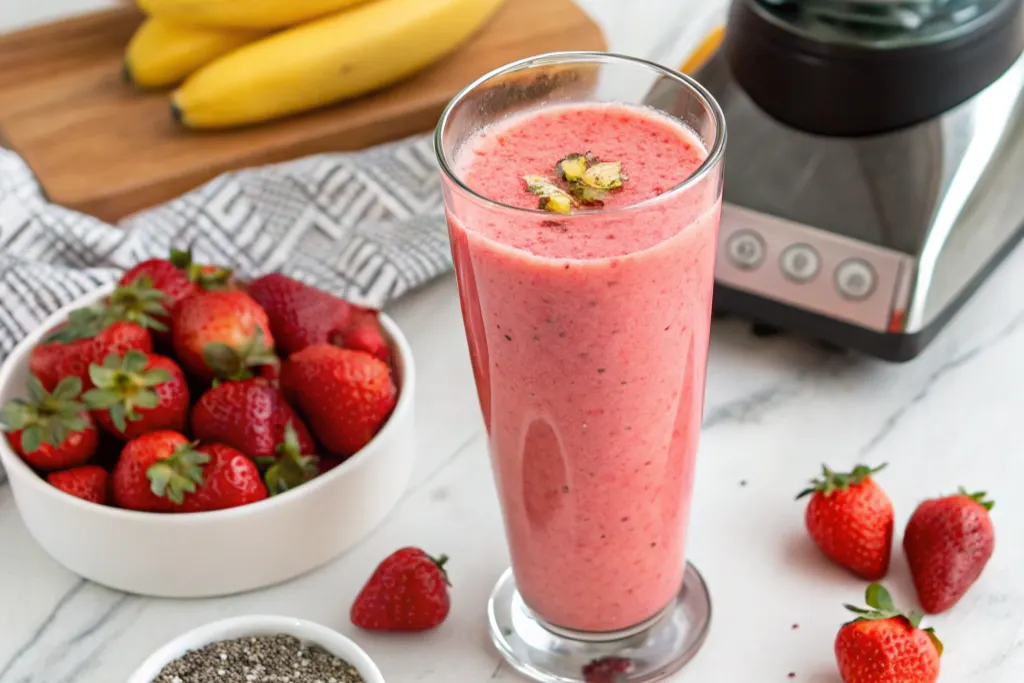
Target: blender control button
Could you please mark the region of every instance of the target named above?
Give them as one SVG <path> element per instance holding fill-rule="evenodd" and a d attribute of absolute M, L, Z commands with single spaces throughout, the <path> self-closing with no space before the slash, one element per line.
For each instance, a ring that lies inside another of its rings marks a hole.
<path fill-rule="evenodd" d="M 767 249 L 764 241 L 757 233 L 747 230 L 741 230 L 732 234 L 728 239 L 726 246 L 728 256 L 733 265 L 743 270 L 751 270 L 757 268 L 764 261 Z"/>
<path fill-rule="evenodd" d="M 815 277 L 819 271 L 821 262 L 818 252 L 809 245 L 801 243 L 789 246 L 783 251 L 780 257 L 780 267 L 787 278 L 797 283 L 806 283 Z"/>
<path fill-rule="evenodd" d="M 844 260 L 837 268 L 835 278 L 837 289 L 842 296 L 848 299 L 857 301 L 864 300 L 872 294 L 877 283 L 876 271 L 867 261 L 857 258 Z"/>

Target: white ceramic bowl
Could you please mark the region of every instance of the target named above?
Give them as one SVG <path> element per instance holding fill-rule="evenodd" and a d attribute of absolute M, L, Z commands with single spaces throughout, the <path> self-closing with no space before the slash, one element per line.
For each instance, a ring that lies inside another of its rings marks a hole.
<path fill-rule="evenodd" d="M 290 635 L 305 643 L 318 645 L 328 652 L 348 662 L 358 670 L 366 683 L 385 683 L 379 670 L 364 650 L 350 639 L 327 627 L 301 619 L 281 616 L 260 616 L 236 617 L 214 622 L 189 631 L 174 639 L 149 656 L 130 677 L 126 683 L 151 683 L 167 664 L 181 657 L 187 652 L 218 641 L 254 636 L 283 634 Z"/>
<path fill-rule="evenodd" d="M 385 426 L 367 446 L 340 465 L 293 491 L 258 503 L 220 511 L 186 514 L 160 514 L 131 511 L 89 503 L 57 490 L 30 469 L 0 435 L 0 460 L 7 472 L 17 508 L 32 536 L 54 559 L 78 575 L 121 591 L 161 597 L 210 597 L 246 591 L 285 581 L 325 564 L 359 541 L 380 523 L 400 499 L 410 479 L 415 459 L 414 407 L 415 371 L 410 347 L 395 323 L 384 314 L 380 320 L 391 342 L 400 392 L 396 407 Z M 24 394 L 30 350 L 73 309 L 93 303 L 112 291 L 107 287 L 58 311 L 13 350 L 0 370 L 0 404 Z"/>

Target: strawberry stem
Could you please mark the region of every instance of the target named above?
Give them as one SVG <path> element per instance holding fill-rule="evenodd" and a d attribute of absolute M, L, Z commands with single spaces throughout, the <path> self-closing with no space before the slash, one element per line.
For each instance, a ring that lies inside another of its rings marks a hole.
<path fill-rule="evenodd" d="M 444 578 L 445 582 L 448 586 L 452 586 L 445 566 L 450 558 L 445 553 L 436 558 L 428 555 L 437 567 Z"/>
<path fill-rule="evenodd" d="M 203 348 L 203 358 L 207 366 L 214 374 L 217 379 L 226 380 L 238 380 L 249 379 L 255 376 L 252 369 L 257 367 L 279 363 L 272 347 L 266 344 L 263 330 L 257 326 L 252 337 L 242 348 L 235 348 L 222 342 L 210 342 Z"/>
<path fill-rule="evenodd" d="M 844 491 L 851 486 L 861 484 L 874 474 L 885 468 L 888 464 L 884 463 L 874 468 L 863 465 L 857 465 L 850 473 L 841 473 L 833 471 L 826 465 L 822 465 L 822 478 L 810 480 L 811 486 L 803 490 L 796 496 L 797 500 L 813 493 L 818 492 L 827 497 L 837 490 Z"/>
<path fill-rule="evenodd" d="M 143 276 L 125 285 L 118 287 L 111 295 L 107 303 L 109 316 L 115 321 L 134 322 L 144 327 L 158 331 L 167 331 L 167 326 L 157 318 L 168 316 L 169 312 L 166 305 L 167 297 L 163 291 L 154 288 L 152 279 L 147 276 Z"/>
<path fill-rule="evenodd" d="M 186 493 L 194 493 L 203 483 L 203 466 L 209 462 L 210 455 L 194 449 L 198 442 L 181 444 L 170 456 L 154 462 L 147 470 L 147 477 L 150 481 L 152 493 L 159 497 L 164 497 L 176 504 L 182 504 Z"/>
<path fill-rule="evenodd" d="M 962 486 L 958 488 L 958 493 L 971 499 L 983 507 L 986 511 L 990 511 L 994 506 L 994 501 L 990 500 L 986 500 L 987 493 L 983 491 L 979 492 L 970 493 Z"/>
<path fill-rule="evenodd" d="M 86 428 L 86 423 L 82 415 L 87 409 L 85 404 L 78 400 L 82 387 L 80 378 L 73 376 L 66 377 L 59 382 L 52 392 L 47 392 L 37 377 L 30 375 L 26 383 L 29 399 L 14 399 L 5 404 L 0 412 L 0 417 L 4 430 L 10 432 L 21 431 L 21 442 L 23 450 L 30 453 L 36 451 L 45 443 L 56 447 L 63 443 L 69 436 Z"/>
<path fill-rule="evenodd" d="M 150 359 L 141 351 L 130 350 L 121 358 L 114 354 L 108 354 L 101 365 L 93 363 L 89 368 L 89 376 L 96 388 L 86 392 L 82 397 L 91 410 L 109 410 L 109 416 L 119 431 L 123 433 L 127 427 L 126 421 L 137 421 L 142 419 L 136 408 L 153 409 L 159 405 L 159 395 L 155 388 L 174 378 L 168 370 L 162 368 L 146 369 Z"/>
<path fill-rule="evenodd" d="M 318 459 L 316 455 L 303 454 L 297 433 L 291 421 L 286 424 L 283 442 L 277 446 L 276 450 L 278 457 L 269 467 L 266 471 L 264 479 L 270 495 L 274 496 L 292 489 L 314 479 L 318 472 Z"/>
<path fill-rule="evenodd" d="M 919 628 L 922 616 L 914 612 L 903 612 L 896 607 L 890 593 L 878 582 L 869 585 L 865 592 L 865 601 L 870 609 L 862 608 L 847 604 L 843 606 L 851 612 L 857 615 L 850 623 L 862 621 L 876 621 L 897 618 L 906 620 L 912 628 Z M 935 644 L 940 656 L 942 651 L 942 645 L 934 634 L 934 630 L 929 627 L 925 631 Z"/>

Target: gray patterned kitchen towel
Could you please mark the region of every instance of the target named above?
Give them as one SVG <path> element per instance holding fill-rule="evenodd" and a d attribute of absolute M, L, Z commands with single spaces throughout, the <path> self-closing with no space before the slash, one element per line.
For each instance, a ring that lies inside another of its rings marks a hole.
<path fill-rule="evenodd" d="M 6 357 L 16 343 L 54 311 L 100 285 L 115 281 L 123 270 L 144 259 L 166 255 L 171 247 L 192 247 L 197 260 L 230 266 L 246 278 L 277 270 L 362 304 L 379 307 L 452 268 L 436 165 L 429 136 L 417 136 L 360 152 L 318 155 L 284 163 L 228 173 L 168 203 L 131 216 L 115 227 L 48 202 L 29 168 L 16 153 L 0 148 L 0 360 Z"/>

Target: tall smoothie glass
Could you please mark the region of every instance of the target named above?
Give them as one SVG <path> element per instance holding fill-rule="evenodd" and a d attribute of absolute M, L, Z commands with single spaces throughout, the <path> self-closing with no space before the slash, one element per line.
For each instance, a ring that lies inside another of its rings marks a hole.
<path fill-rule="evenodd" d="M 710 600 L 702 577 L 684 557 L 703 403 L 717 233 L 721 206 L 726 124 L 719 106 L 705 89 L 685 75 L 646 61 L 607 53 L 554 53 L 513 63 L 486 75 L 462 91 L 445 110 L 435 136 L 463 316 L 513 566 L 496 585 L 488 605 L 493 643 L 516 669 L 539 681 L 564 683 L 616 676 L 622 681 L 653 681 L 671 674 L 692 657 L 704 639 L 710 618 Z"/>

